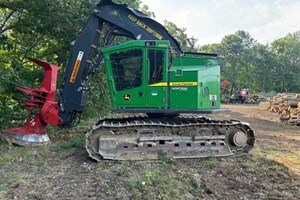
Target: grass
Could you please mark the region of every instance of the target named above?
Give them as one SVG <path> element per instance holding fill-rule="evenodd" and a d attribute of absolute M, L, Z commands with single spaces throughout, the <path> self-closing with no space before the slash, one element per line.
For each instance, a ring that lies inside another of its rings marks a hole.
<path fill-rule="evenodd" d="M 179 182 L 178 177 L 179 176 L 174 173 L 170 174 L 166 173 L 166 171 L 158 167 L 159 168 L 150 169 L 146 169 L 142 175 L 143 176 L 132 176 L 127 182 L 127 186 L 128 188 L 132 193 L 135 199 L 141 199 L 147 197 L 147 199 L 167 199 L 167 197 L 170 199 L 178 199 L 179 197 L 179 190 L 180 180 Z"/>
<path fill-rule="evenodd" d="M 170 157 L 165 153 L 161 151 L 162 152 L 158 152 L 158 158 L 162 163 L 167 164 L 175 164 L 174 158 L 173 160 L 171 157 Z"/>
<path fill-rule="evenodd" d="M 23 175 L 21 172 L 13 171 L 7 172 L 9 171 L 2 171 L 1 169 L 0 174 L 0 178 L 1 176 L 0 183 L 0 198 L 1 200 L 1 195 L 5 196 L 6 193 L 12 188 L 14 188 L 20 184 L 26 183 L 26 180 L 24 180 Z"/>
<path fill-rule="evenodd" d="M 242 164 L 241 162 L 241 167 L 247 171 L 248 172 L 255 172 L 257 169 L 257 164 L 254 160 L 249 157 L 247 159 L 243 159 Z"/>
<path fill-rule="evenodd" d="M 2 156 L 3 152 L 5 152 L 13 147 L 13 145 L 11 141 L 7 139 L 1 138 L 0 136 L 0 157 Z"/>
<path fill-rule="evenodd" d="M 62 149 L 67 150 L 73 149 L 80 148 L 84 146 L 84 135 L 76 135 L 78 134 L 74 135 L 67 140 L 63 142 L 61 142 L 61 145 L 60 145 Z"/>
<path fill-rule="evenodd" d="M 19 171 L 21 170 L 28 171 L 28 173 L 41 173 L 45 171 L 49 166 L 51 162 L 51 158 L 48 157 L 54 152 L 59 152 L 58 155 L 59 156 L 68 154 L 79 148 L 83 148 L 84 135 L 79 135 L 71 134 L 66 136 L 68 137 L 65 141 L 41 146 L 33 147 L 25 147 L 15 146 L 8 140 L 4 139 L 0 139 L 0 165 L 5 169 L 11 169 L 15 171 L 17 170 Z"/>
<path fill-rule="evenodd" d="M 99 169 L 100 171 L 104 171 L 112 167 L 113 165 L 113 163 L 111 162 L 100 162 L 99 165 Z"/>
<path fill-rule="evenodd" d="M 216 167 L 217 159 L 213 157 L 208 157 L 210 158 L 199 158 L 199 164 L 201 164 L 204 168 L 209 169 L 214 169 Z"/>
<path fill-rule="evenodd" d="M 12 172 L 1 173 L 1 177 L 5 180 L 9 180 L 11 182 L 17 182 L 18 179 L 19 181 L 22 177 L 22 174 L 16 171 L 10 171 Z"/>
<path fill-rule="evenodd" d="M 104 193 L 109 196 L 112 195 L 113 191 L 112 192 L 112 187 L 108 184 L 107 183 L 103 183 L 101 186 L 103 190 Z"/>
<path fill-rule="evenodd" d="M 275 179 L 279 177 L 288 177 L 289 175 L 289 170 L 284 166 L 277 162 L 276 161 L 263 159 L 262 157 L 252 157 L 248 156 L 248 157 L 241 158 L 240 163 L 240 168 L 244 170 L 248 173 L 256 174 L 261 178 L 270 179 L 274 178 Z"/>
<path fill-rule="evenodd" d="M 83 177 L 90 181 L 95 181 L 94 184 L 86 182 L 91 187 L 100 188 L 103 198 L 107 197 L 123 199 L 167 199 L 202 199 L 218 197 L 217 195 L 223 193 L 220 190 L 221 186 L 214 185 L 215 181 L 209 182 L 218 178 L 222 182 L 231 181 L 237 177 L 247 177 L 247 180 L 241 179 L 235 180 L 237 185 L 232 185 L 243 190 L 248 190 L 259 191 L 267 189 L 277 190 L 279 192 L 290 192 L 294 188 L 299 185 L 291 176 L 285 167 L 276 162 L 268 160 L 266 153 L 275 156 L 282 150 L 271 147 L 263 149 L 258 147 L 254 148 L 249 156 L 232 159 L 205 158 L 193 159 L 183 159 L 175 160 L 162 153 L 159 154 L 159 160 L 154 162 L 134 162 L 104 161 L 97 164 L 88 160 L 83 160 L 91 166 L 91 170 L 79 171 L 83 161 L 81 159 L 88 155 L 83 154 L 78 156 L 78 152 L 85 151 L 83 147 L 85 139 L 83 133 L 87 130 L 79 128 L 72 130 L 65 130 L 49 135 L 53 137 L 53 143 L 49 145 L 31 148 L 15 147 L 8 141 L 0 139 L 0 199 L 8 193 L 12 193 L 16 188 L 10 187 L 15 184 L 22 185 L 18 189 L 28 192 L 29 198 L 35 196 L 41 192 L 35 192 L 31 191 L 31 184 L 37 185 L 36 181 L 42 181 L 35 178 L 47 174 L 46 178 L 54 176 L 59 172 L 61 173 L 57 182 L 50 180 L 48 184 L 60 184 L 60 180 L 65 183 L 70 181 L 69 175 L 73 175 L 72 170 L 85 173 L 78 174 L 78 179 L 74 177 L 79 188 Z M 244 189 L 243 186 L 248 185 L 248 181 L 255 183 L 255 188 Z M 70 164 L 74 165 L 67 169 L 69 173 L 63 174 L 66 164 Z M 297 155 L 293 153 L 285 155 L 293 159 L 297 159 Z M 64 157 L 72 157 L 66 163 Z M 233 197 L 238 197 L 233 188 Z M 41 186 L 45 183 L 40 182 Z M 42 172 L 46 169 L 46 173 Z M 88 186 L 84 184 L 80 186 Z M 294 196 L 297 196 L 296 191 Z"/>
<path fill-rule="evenodd" d="M 200 187 L 200 179 L 195 178 L 193 173 L 192 175 L 187 171 L 185 172 L 178 170 L 178 167 L 175 161 L 170 162 L 172 163 L 159 162 L 152 164 L 147 165 L 147 167 L 139 170 L 138 173 L 135 171 L 130 171 L 130 178 L 126 182 L 126 186 L 129 192 L 133 195 L 133 199 L 183 199 L 188 198 L 181 195 L 184 194 L 190 196 L 197 196 Z"/>
<path fill-rule="evenodd" d="M 120 176 L 128 177 L 129 176 L 129 172 L 128 167 L 125 162 L 122 162 L 117 168 L 117 175 Z"/>
<path fill-rule="evenodd" d="M 15 159 L 11 154 L 7 153 L 6 153 L 0 157 L 0 165 L 4 165 L 11 162 Z"/>
<path fill-rule="evenodd" d="M 0 164 L 3 165 L 12 163 L 17 162 L 22 162 L 27 163 L 25 162 L 29 161 L 32 156 L 32 151 L 30 148 L 24 147 L 15 147 L 17 148 L 13 148 L 6 151 L 3 153 L 2 151 L 2 154 L 0 158 Z"/>
<path fill-rule="evenodd" d="M 263 157 L 271 161 L 274 161 L 274 163 L 280 164 L 284 166 L 289 169 L 291 173 L 295 175 L 300 176 L 300 162 L 299 158 L 300 154 L 296 149 L 297 147 L 292 146 L 288 144 L 287 144 L 285 148 L 281 148 L 272 146 L 265 147 L 264 149 L 257 147 L 253 150 L 253 155 L 260 157 Z"/>
<path fill-rule="evenodd" d="M 70 151 L 74 150 L 83 146 L 83 136 L 74 135 L 63 142 L 58 142 L 47 145 L 40 146 L 34 147 L 25 147 L 15 146 L 8 140 L 0 138 L 0 192 L 0 199 L 6 199 L 7 194 L 12 192 L 15 188 L 22 187 L 27 187 L 33 181 L 35 176 L 43 175 L 49 168 L 51 163 L 51 157 L 53 154 L 53 152 L 58 152 L 58 156 Z M 33 191 L 28 191 L 27 195 L 35 196 Z"/>
<path fill-rule="evenodd" d="M 9 187 L 5 184 L 1 184 L 3 185 L 0 185 L 0 193 L 3 192 L 7 191 Z"/>

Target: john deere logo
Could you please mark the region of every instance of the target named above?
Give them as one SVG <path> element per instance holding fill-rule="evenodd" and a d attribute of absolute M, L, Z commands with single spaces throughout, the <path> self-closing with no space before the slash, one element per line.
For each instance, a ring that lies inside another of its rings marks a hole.
<path fill-rule="evenodd" d="M 123 98 L 125 101 L 129 101 L 131 99 L 130 94 L 124 94 Z"/>
<path fill-rule="evenodd" d="M 118 11 L 117 10 L 113 10 L 112 14 L 115 16 L 119 15 L 118 14 Z"/>

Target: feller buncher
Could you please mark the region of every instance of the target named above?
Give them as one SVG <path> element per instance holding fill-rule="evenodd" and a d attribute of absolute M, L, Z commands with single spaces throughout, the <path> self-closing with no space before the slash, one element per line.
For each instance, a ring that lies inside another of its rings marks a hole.
<path fill-rule="evenodd" d="M 15 87 L 30 96 L 26 103 L 26 107 L 30 112 L 24 127 L 2 130 L 1 137 L 10 137 L 15 144 L 25 145 L 42 144 L 50 141 L 46 131 L 47 124 L 67 128 L 75 126 L 86 105 L 88 93 L 88 85 L 92 77 L 104 62 L 105 69 L 109 88 L 112 111 L 121 114 L 115 117 L 100 119 L 86 135 L 86 150 L 91 157 L 98 161 L 102 159 L 125 160 L 157 159 L 160 153 L 164 153 L 168 156 L 174 158 L 185 158 L 229 156 L 246 154 L 253 148 L 255 140 L 254 132 L 247 123 L 234 120 L 226 121 L 211 120 L 202 116 L 206 114 L 214 114 L 227 111 L 220 108 L 220 67 L 217 61 L 217 55 L 182 51 L 179 44 L 162 25 L 140 12 L 121 4 L 117 4 L 109 0 L 102 0 L 97 5 L 71 49 L 71 54 L 65 72 L 61 89 L 56 92 L 56 80 L 59 67 L 43 61 L 32 59 L 30 60 L 44 68 L 44 77 L 40 88 L 32 89 L 21 86 Z M 127 42 L 121 43 L 114 42 L 117 35 L 131 39 Z M 100 42 L 101 37 L 105 40 L 104 44 Z M 57 92 L 58 102 L 54 101 Z M 95 53 L 100 46 L 101 52 Z M 39 113 L 33 112 L 38 109 Z"/>

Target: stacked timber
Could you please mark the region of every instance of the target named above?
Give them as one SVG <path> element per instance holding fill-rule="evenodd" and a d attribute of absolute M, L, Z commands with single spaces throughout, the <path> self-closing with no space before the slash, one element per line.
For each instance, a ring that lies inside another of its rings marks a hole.
<path fill-rule="evenodd" d="M 300 125 L 300 94 L 290 93 L 280 93 L 273 97 L 272 98 L 268 98 L 265 102 L 260 102 L 259 106 L 266 110 L 277 113 L 279 114 L 280 120 L 284 121 L 289 124 L 292 125 Z"/>

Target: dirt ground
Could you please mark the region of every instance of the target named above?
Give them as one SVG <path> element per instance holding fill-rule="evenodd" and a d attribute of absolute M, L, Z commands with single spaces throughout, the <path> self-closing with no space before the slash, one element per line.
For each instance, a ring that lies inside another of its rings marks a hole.
<path fill-rule="evenodd" d="M 225 105 L 224 108 L 229 108 L 233 112 L 215 116 L 206 116 L 217 119 L 238 119 L 249 123 L 256 132 L 256 145 L 249 155 L 235 158 L 226 158 L 188 159 L 172 160 L 163 156 L 159 161 L 119 162 L 105 161 L 97 163 L 89 158 L 83 146 L 84 134 L 87 129 L 86 127 L 80 127 L 74 130 L 76 134 L 65 133 L 65 137 L 52 136 L 53 143 L 46 146 L 31 148 L 16 147 L 3 140 L 0 143 L 0 199 L 110 199 L 299 199 L 300 195 L 300 127 L 289 126 L 279 122 L 276 114 L 270 113 L 252 105 Z"/>

